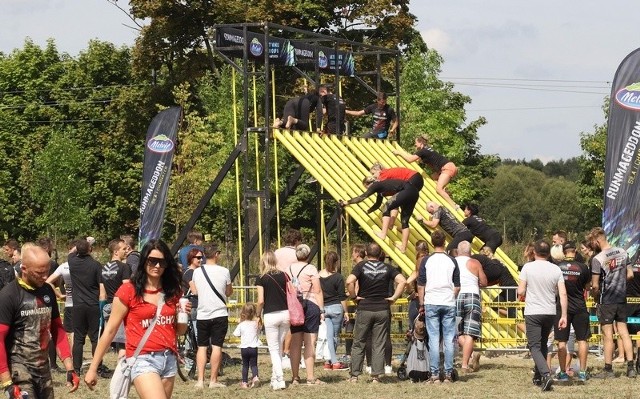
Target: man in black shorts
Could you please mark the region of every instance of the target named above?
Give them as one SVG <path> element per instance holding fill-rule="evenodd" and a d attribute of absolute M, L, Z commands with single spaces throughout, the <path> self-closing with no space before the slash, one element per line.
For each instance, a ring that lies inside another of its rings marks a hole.
<path fill-rule="evenodd" d="M 631 266 L 633 273 L 633 279 L 627 281 L 627 292 L 626 290 L 627 302 L 626 310 L 627 312 L 627 317 L 640 318 L 640 262 L 637 262 Z M 637 373 L 640 373 L 640 340 L 636 339 L 636 351 L 637 351 L 635 368 Z M 640 323 L 628 323 L 628 330 L 630 335 L 637 335 L 640 331 Z"/>
<path fill-rule="evenodd" d="M 70 393 L 78 389 L 79 379 L 73 368 L 69 346 L 60 316 L 53 288 L 45 282 L 49 272 L 49 256 L 42 248 L 32 245 L 24 249 L 21 267 L 22 277 L 13 281 L 0 292 L 0 387 L 8 399 L 22 399 L 25 392 L 28 398 L 54 399 L 54 392 L 47 350 L 50 339 L 54 340 L 60 357 L 67 371 L 67 384 L 70 388 Z"/>
<path fill-rule="evenodd" d="M 465 218 L 462 222 L 471 232 L 475 236 L 484 242 L 484 245 L 490 248 L 494 254 L 496 250 L 502 243 L 502 238 L 499 232 L 495 229 L 487 224 L 486 221 L 478 216 L 478 206 L 470 203 L 464 205 L 464 212 Z"/>
<path fill-rule="evenodd" d="M 592 377 L 597 378 L 615 378 L 612 365 L 614 347 L 613 332 L 613 323 L 616 323 L 617 331 L 623 342 L 624 350 L 627 362 L 627 377 L 635 377 L 636 373 L 633 362 L 632 344 L 626 324 L 627 317 L 626 302 L 627 279 L 633 279 L 633 271 L 628 263 L 628 254 L 623 248 L 613 247 L 608 243 L 604 230 L 599 227 L 592 229 L 587 237 L 592 247 L 598 254 L 593 257 L 591 264 L 592 270 L 592 296 L 600 299 L 598 310 L 598 316 L 603 336 L 604 356 L 605 365 L 603 370 Z"/>
<path fill-rule="evenodd" d="M 585 382 L 587 378 L 586 369 L 588 350 L 588 340 L 590 333 L 589 314 L 587 308 L 584 294 L 591 282 L 591 274 L 587 266 L 582 263 L 575 261 L 576 247 L 574 242 L 569 241 L 563 246 L 565 258 L 558 266 L 562 272 L 568 297 L 567 320 L 567 326 L 573 327 L 578 347 L 578 354 L 580 369 L 577 374 L 580 381 Z M 569 377 L 566 372 L 567 362 L 567 343 L 570 333 L 570 328 L 557 329 L 561 313 L 559 304 L 557 304 L 557 319 L 554 328 L 554 336 L 558 343 L 558 358 L 560 366 L 560 371 L 556 376 L 556 381 L 568 381 Z"/>

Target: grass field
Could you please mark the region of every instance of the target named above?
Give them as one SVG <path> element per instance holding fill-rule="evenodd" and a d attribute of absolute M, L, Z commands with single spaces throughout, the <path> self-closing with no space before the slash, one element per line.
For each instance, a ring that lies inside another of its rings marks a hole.
<path fill-rule="evenodd" d="M 271 371 L 267 352 L 261 352 L 259 356 L 260 375 L 263 383 L 260 387 L 252 389 L 241 389 L 239 385 L 241 370 L 241 365 L 225 367 L 225 374 L 219 380 L 227 384 L 228 388 L 195 390 L 192 381 L 184 383 L 177 376 L 173 398 L 182 399 L 220 398 L 255 399 L 293 398 L 304 397 L 311 399 L 322 398 L 374 399 L 435 398 L 588 398 L 640 398 L 640 378 L 632 379 L 621 377 L 611 380 L 590 380 L 584 385 L 554 386 L 553 391 L 543 393 L 531 383 L 533 360 L 524 360 L 522 354 L 502 355 L 491 358 L 481 357 L 481 368 L 478 372 L 463 376 L 459 382 L 446 385 L 413 384 L 408 381 L 400 381 L 394 376 L 385 376 L 380 384 L 370 384 L 366 375 L 360 377 L 360 382 L 353 384 L 346 381 L 349 371 L 323 371 L 321 362 L 316 364 L 316 375 L 328 384 L 320 386 L 308 386 L 304 384 L 288 387 L 281 391 L 272 392 L 268 384 Z M 100 379 L 95 391 L 90 391 L 83 382 L 79 391 L 73 394 L 66 393 L 63 374 L 54 374 L 56 398 L 97 399 L 108 399 L 108 380 Z M 603 362 L 590 354 L 589 365 L 597 370 L 601 368 Z M 105 363 L 110 367 L 114 366 L 115 358 L 110 354 Z M 228 353 L 234 358 L 239 358 L 239 352 L 231 349 Z M 623 374 L 623 366 L 614 366 L 617 373 Z M 130 398 L 138 398 L 133 387 Z M 285 372 L 285 377 L 290 381 L 290 372 Z M 301 376 L 305 375 L 301 369 Z"/>

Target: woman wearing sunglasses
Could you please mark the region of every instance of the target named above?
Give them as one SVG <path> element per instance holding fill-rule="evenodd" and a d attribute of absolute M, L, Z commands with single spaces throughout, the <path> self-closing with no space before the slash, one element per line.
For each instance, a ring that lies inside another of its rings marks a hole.
<path fill-rule="evenodd" d="M 111 316 L 98 343 L 92 362 L 84 379 L 91 390 L 97 383 L 97 368 L 110 345 L 120 323 L 124 320 L 126 340 L 126 354 L 129 364 L 133 362 L 131 358 L 148 327 L 153 329 L 143 347 L 132 368 L 131 379 L 140 399 L 166 399 L 171 397 L 177 370 L 176 347 L 176 336 L 185 332 L 188 324 L 177 324 L 178 301 L 182 294 L 180 272 L 167 244 L 160 240 L 150 240 L 143 248 L 141 252 L 140 266 L 129 282 L 122 285 L 115 294 Z M 150 325 L 156 315 L 157 305 L 163 297 L 164 303 L 154 328 Z"/>

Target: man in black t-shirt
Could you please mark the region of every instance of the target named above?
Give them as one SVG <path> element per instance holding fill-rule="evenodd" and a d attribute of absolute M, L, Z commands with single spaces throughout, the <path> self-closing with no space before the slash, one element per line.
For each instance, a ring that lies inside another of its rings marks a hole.
<path fill-rule="evenodd" d="M 395 135 L 398 123 L 395 111 L 387 103 L 387 95 L 383 92 L 378 92 L 376 102 L 359 111 L 346 110 L 346 114 L 349 115 L 358 117 L 359 116 L 371 114 L 373 117 L 373 125 L 371 131 L 367 133 L 362 137 L 367 138 L 372 138 L 385 139 L 390 135 Z"/>
<path fill-rule="evenodd" d="M 568 242 L 563 245 L 565 259 L 557 265 L 563 274 L 568 299 L 567 318 L 567 326 L 572 325 L 578 345 L 578 356 L 580 364 L 580 369 L 578 373 L 578 379 L 583 382 L 587 380 L 586 369 L 588 350 L 588 339 L 590 335 L 590 321 L 585 299 L 585 290 L 589 288 L 591 281 L 591 271 L 582 263 L 575 261 L 576 247 L 574 242 Z M 567 381 L 569 377 L 566 373 L 567 361 L 567 343 L 570 332 L 570 328 L 559 329 L 557 325 L 561 315 L 559 301 L 557 301 L 557 319 L 554 325 L 554 336 L 558 343 L 558 358 L 560 366 L 560 371 L 556 377 L 559 381 Z"/>
<path fill-rule="evenodd" d="M 502 238 L 499 232 L 495 229 L 487 224 L 486 221 L 478 216 L 478 205 L 468 203 L 464 207 L 464 212 L 465 218 L 462 222 L 471 232 L 475 236 L 484 242 L 484 245 L 490 248 L 494 254 L 496 250 L 502 243 Z"/>
<path fill-rule="evenodd" d="M 73 320 L 74 340 L 72 349 L 74 368 L 79 375 L 83 360 L 83 351 L 85 340 L 88 335 L 91 342 L 93 355 L 98 339 L 100 314 L 99 297 L 106 298 L 106 294 L 101 279 L 102 266 L 90 256 L 91 248 L 86 239 L 79 239 L 76 243 L 76 256 L 69 258 L 69 270 L 73 286 Z"/>
<path fill-rule="evenodd" d="M 432 215 L 430 220 L 420 219 L 418 221 L 423 223 L 430 228 L 434 229 L 439 226 L 449 235 L 453 238 L 452 239 L 447 246 L 446 250 L 455 254 L 458 244 L 463 241 L 472 242 L 473 236 L 466 226 L 457 220 L 447 209 L 433 201 L 428 201 L 426 211 Z"/>
<path fill-rule="evenodd" d="M 24 250 L 22 262 L 22 277 L 13 281 L 0 292 L 0 387 L 4 396 L 13 399 L 22 399 L 25 392 L 29 398 L 53 399 L 54 395 L 51 373 L 47 351 L 49 341 L 53 340 L 67 371 L 67 380 L 72 392 L 78 388 L 79 379 L 73 368 L 69 346 L 57 306 L 55 293 L 50 285 L 45 283 L 49 272 L 49 256 L 42 248 L 32 245 Z"/>
<path fill-rule="evenodd" d="M 347 278 L 346 283 L 349 295 L 353 299 L 357 301 L 357 315 L 355 324 L 351 357 L 351 382 L 356 382 L 362 370 L 367 337 L 371 335 L 372 345 L 372 355 L 371 374 L 373 381 L 379 381 L 379 376 L 384 374 L 384 349 L 390 323 L 390 305 L 402 294 L 406 280 L 398 270 L 378 260 L 382 250 L 378 244 L 369 243 L 366 250 L 367 259 L 357 264 Z M 396 284 L 395 292 L 389 298 L 389 283 L 394 280 Z M 359 288 L 357 295 L 355 290 L 356 282 Z"/>
<path fill-rule="evenodd" d="M 115 239 L 110 241 L 108 246 L 111 256 L 111 260 L 102 266 L 101 279 L 104 289 L 106 297 L 101 297 L 100 300 L 101 310 L 102 308 L 103 325 L 106 325 L 109 319 L 113 300 L 116 292 L 122 284 L 129 281 L 131 275 L 131 271 L 128 264 L 123 262 L 126 256 L 127 248 L 127 244 L 121 239 Z M 124 344 L 124 327 L 121 325 L 114 339 L 115 344 Z"/>
<path fill-rule="evenodd" d="M 327 116 L 327 123 L 324 127 L 324 133 L 335 134 L 342 135 L 345 131 L 345 116 L 346 106 L 344 100 L 336 94 L 332 93 L 331 85 L 320 85 L 318 92 L 320 97 L 320 101 L 324 108 Z M 320 131 L 319 125 L 316 130 Z"/>

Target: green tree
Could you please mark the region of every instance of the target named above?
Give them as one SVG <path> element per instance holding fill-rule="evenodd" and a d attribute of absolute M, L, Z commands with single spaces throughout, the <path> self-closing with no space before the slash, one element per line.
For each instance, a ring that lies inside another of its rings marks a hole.
<path fill-rule="evenodd" d="M 579 161 L 580 167 L 579 194 L 580 205 L 583 212 L 583 230 L 586 230 L 594 226 L 598 226 L 602 224 L 603 201 L 606 152 L 608 109 L 608 99 L 603 106 L 603 111 L 605 115 L 605 123 L 601 125 L 596 125 L 593 132 L 582 132 L 580 142 L 583 154 Z"/>
<path fill-rule="evenodd" d="M 460 173 L 449 187 L 456 201 L 461 202 L 471 200 L 477 200 L 483 196 L 483 191 L 478 182 L 484 178 L 492 176 L 499 157 L 481 154 L 477 133 L 478 129 L 487 122 L 483 117 L 468 122 L 464 107 L 471 102 L 471 98 L 453 90 L 453 83 L 441 81 L 438 76 L 441 71 L 442 58 L 435 50 L 430 50 L 425 53 L 421 52 L 418 45 L 418 49 L 409 51 L 403 59 L 401 78 L 401 145 L 410 150 L 413 146 L 415 137 L 426 134 L 435 149 L 446 156 L 459 166 Z"/>
<path fill-rule="evenodd" d="M 89 210 L 90 196 L 90 189 L 86 175 L 88 171 L 87 165 L 88 161 L 78 140 L 68 130 L 54 130 L 45 148 L 34 157 L 33 167 L 29 189 L 34 207 L 38 209 L 35 221 L 39 229 L 56 239 L 60 235 L 66 237 L 90 233 L 92 224 Z"/>

